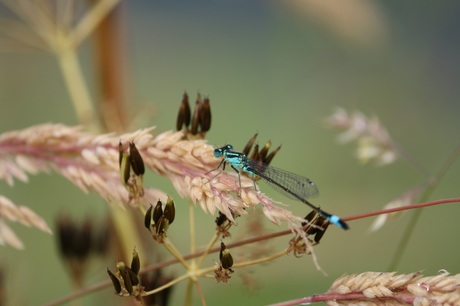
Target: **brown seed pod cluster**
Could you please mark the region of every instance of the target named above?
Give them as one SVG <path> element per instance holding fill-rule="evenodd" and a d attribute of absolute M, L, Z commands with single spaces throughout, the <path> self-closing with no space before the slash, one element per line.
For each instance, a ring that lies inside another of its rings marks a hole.
<path fill-rule="evenodd" d="M 154 239 L 161 244 L 166 236 L 167 231 L 169 227 L 173 222 L 175 218 L 175 209 L 174 200 L 170 197 L 168 197 L 163 210 L 163 203 L 159 200 L 154 208 L 152 204 L 146 212 L 144 220 L 144 226 L 151 232 Z"/>
<path fill-rule="evenodd" d="M 233 258 L 230 252 L 227 248 L 223 242 L 221 242 L 221 246 L 220 250 L 219 257 L 220 262 L 214 271 L 216 281 L 219 282 L 227 283 L 230 278 L 231 278 L 230 273 L 231 275 L 234 271 L 232 268 L 234 261 L 233 263 Z"/>
<path fill-rule="evenodd" d="M 121 296 L 132 296 L 141 301 L 141 297 L 145 294 L 144 289 L 140 284 L 139 277 L 138 275 L 140 270 L 140 261 L 138 253 L 135 248 L 133 251 L 133 255 L 130 267 L 129 267 L 123 262 L 118 262 L 116 271 L 114 274 L 107 266 L 107 272 L 111 280 L 114 287 L 116 293 Z"/>
<path fill-rule="evenodd" d="M 281 145 L 276 148 L 271 152 L 269 153 L 272 143 L 269 139 L 261 149 L 260 149 L 259 145 L 255 142 L 258 135 L 257 133 L 251 137 L 242 152 L 244 154 L 249 158 L 264 164 L 270 164 L 273 159 L 278 152 L 281 148 Z M 255 176 L 251 176 L 255 180 L 261 179 L 259 177 Z M 248 174 L 243 171 L 242 174 L 248 177 Z"/>
<path fill-rule="evenodd" d="M 144 195 L 143 180 L 143 176 L 145 172 L 145 168 L 143 159 L 141 155 L 133 142 L 129 142 L 129 149 L 125 151 L 122 143 L 120 139 L 119 146 L 119 168 L 121 181 L 128 191 L 130 200 L 132 199 L 136 200 Z"/>
<path fill-rule="evenodd" d="M 181 131 L 184 127 L 185 131 L 186 138 L 192 139 L 199 138 L 204 138 L 205 134 L 209 131 L 211 124 L 211 116 L 210 101 L 208 97 L 203 97 L 198 93 L 193 114 L 191 112 L 189 101 L 189 95 L 185 92 L 182 99 L 177 118 L 176 123 L 176 130 Z"/>
<path fill-rule="evenodd" d="M 315 210 L 313 210 L 303 219 L 305 220 L 302 224 L 306 238 L 298 233 L 295 237 L 290 240 L 288 249 L 287 253 L 293 252 L 295 257 L 301 257 L 302 254 L 311 253 L 310 248 L 315 245 L 318 244 L 326 231 L 330 223 Z M 308 245 L 305 239 L 308 239 Z M 313 239 L 309 237 L 309 236 L 313 236 Z"/>

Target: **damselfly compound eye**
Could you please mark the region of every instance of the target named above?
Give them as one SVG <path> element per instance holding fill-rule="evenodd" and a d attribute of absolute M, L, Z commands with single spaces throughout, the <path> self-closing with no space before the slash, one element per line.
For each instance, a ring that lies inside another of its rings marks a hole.
<path fill-rule="evenodd" d="M 222 156 L 222 150 L 220 148 L 216 148 L 214 151 L 214 156 L 217 158 Z"/>

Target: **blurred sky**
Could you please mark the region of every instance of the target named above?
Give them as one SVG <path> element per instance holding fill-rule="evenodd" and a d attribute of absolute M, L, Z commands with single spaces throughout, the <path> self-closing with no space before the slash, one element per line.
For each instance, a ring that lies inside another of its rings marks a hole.
<path fill-rule="evenodd" d="M 322 196 L 314 201 L 326 210 L 344 216 L 378 209 L 406 190 L 424 181 L 423 177 L 403 160 L 387 167 L 363 166 L 353 157 L 354 145 L 337 145 L 335 132 L 326 128 L 324 121 L 336 107 L 362 111 L 371 116 L 378 116 L 395 140 L 432 172 L 436 172 L 459 142 L 460 88 L 460 41 L 457 34 L 460 24 L 460 2 L 456 1 L 307 1 L 131 1 L 124 3 L 124 38 L 128 69 L 130 111 L 146 115 L 133 124 L 137 127 L 156 125 L 159 132 L 174 128 L 177 109 L 185 89 L 193 100 L 198 92 L 211 97 L 213 121 L 207 140 L 216 146 L 230 143 L 241 149 L 250 137 L 258 131 L 260 144 L 269 139 L 284 146 L 273 164 L 312 178 L 319 186 Z M 387 269 L 409 217 L 409 213 L 373 235 L 366 232 L 373 219 L 351 222 L 351 231 L 343 232 L 331 227 L 317 250 L 323 268 L 329 273 L 328 278 L 316 270 L 308 256 L 298 260 L 290 256 L 276 263 L 254 270 L 261 289 L 243 295 L 244 299 L 256 305 L 308 295 L 326 290 L 330 282 L 341 274 Z M 71 125 L 78 124 L 55 59 L 49 54 L 31 49 L 0 53 L 0 128 L 1 132 L 46 122 L 61 122 Z M 420 270 L 433 274 L 444 268 L 453 273 L 459 273 L 458 216 L 460 211 L 457 203 L 425 209 L 398 270 L 405 273 Z M 19 183 L 12 189 L 0 182 L 0 192 L 18 203 L 30 206 L 52 224 L 55 212 L 70 207 L 83 215 L 93 210 L 104 211 L 108 206 L 96 197 L 81 195 L 77 189 L 56 175 L 38 175 L 28 184 Z M 52 238 L 15 225 L 28 250 L 18 251 L 3 247 L 6 263 L 13 265 L 15 256 L 24 262 L 21 273 L 40 275 L 39 261 L 54 258 L 56 264 L 51 273 L 57 278 L 63 275 L 62 266 L 54 253 Z M 205 283 L 205 293 L 210 296 L 209 304 L 234 305 L 232 298 L 242 290 L 241 282 L 236 274 L 230 286 Z M 457 161 L 433 195 L 433 199 L 458 196 L 459 166 Z M 80 54 L 85 76 L 94 98 L 97 85 L 94 75 L 92 45 L 90 39 L 82 46 Z M 37 300 L 42 303 L 70 291 L 62 283 L 58 289 L 48 294 L 38 287 Z M 92 272 L 92 282 L 105 279 L 105 262 L 99 272 Z M 295 203 L 292 210 L 301 215 L 307 214 L 304 206 Z M 3 17 L 13 18 L 4 6 L 0 8 Z M 0 43 L 6 41 L 8 31 L 3 28 Z M 158 182 L 158 177 L 150 173 L 146 181 Z M 30 280 L 25 285 L 32 293 L 35 282 Z M 174 194 L 172 187 L 163 181 L 166 191 Z M 67 192 L 55 192 L 55 184 Z"/>

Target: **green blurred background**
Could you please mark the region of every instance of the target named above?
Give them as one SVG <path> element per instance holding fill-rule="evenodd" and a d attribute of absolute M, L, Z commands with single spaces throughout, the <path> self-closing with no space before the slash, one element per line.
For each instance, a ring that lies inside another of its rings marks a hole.
<path fill-rule="evenodd" d="M 336 215 L 345 216 L 376 210 L 425 179 L 405 161 L 399 161 L 389 166 L 360 165 L 354 156 L 355 145 L 338 145 L 335 132 L 327 128 L 324 121 L 337 106 L 379 117 L 394 139 L 434 174 L 459 143 L 460 85 L 460 1 L 398 1 L 237 1 L 131 1 L 122 4 L 124 41 L 130 112 L 148 114 L 133 122 L 133 129 L 155 125 L 158 132 L 174 129 L 177 109 L 184 90 L 194 99 L 198 92 L 210 96 L 213 116 L 212 127 L 206 138 L 213 145 L 231 144 L 240 149 L 254 133 L 258 131 L 260 144 L 269 139 L 283 146 L 273 165 L 311 177 L 318 185 L 322 195 L 313 202 Z M 411 211 L 374 234 L 367 232 L 373 218 L 350 222 L 351 230 L 346 232 L 331 227 L 315 252 L 327 276 L 317 271 L 309 256 L 298 259 L 291 255 L 266 265 L 252 268 L 250 273 L 257 281 L 257 290 L 247 290 L 236 272 L 228 284 L 215 284 L 215 280 L 203 280 L 201 284 L 209 305 L 233 305 L 243 301 L 248 305 L 262 305 L 326 291 L 335 278 L 345 273 L 387 270 L 410 216 Z M 54 57 L 46 53 L 30 49 L 17 51 L 4 45 L 0 58 L 0 131 L 5 132 L 47 122 L 60 122 L 70 125 L 79 124 Z M 55 237 L 15 224 L 10 224 L 27 246 L 21 251 L 2 246 L 0 263 L 6 267 L 7 300 L 16 305 L 39 305 L 71 292 L 72 287 L 54 244 Z M 396 271 L 406 273 L 422 270 L 424 274 L 433 275 L 441 268 L 458 274 L 460 253 L 458 219 L 460 212 L 458 203 L 425 209 Z M 85 195 L 65 179 L 53 173 L 32 176 L 27 184 L 17 181 L 13 189 L 0 182 L 0 193 L 19 204 L 29 206 L 53 226 L 56 214 L 65 211 L 80 217 L 90 215 L 102 217 L 110 207 L 96 195 Z M 186 201 L 178 200 L 178 222 L 168 235 L 184 252 L 188 252 L 188 226 Z M 93 41 L 89 39 L 80 49 L 79 53 L 86 80 L 95 100 L 98 86 L 94 73 Z M 458 196 L 460 163 L 456 161 L 431 198 L 440 199 Z M 106 279 L 105 266 L 115 267 L 115 261 L 95 260 L 90 267 L 86 284 L 92 284 Z M 152 172 L 147 172 L 146 185 L 158 187 L 178 198 L 170 183 Z M 112 289 L 82 299 L 85 305 L 105 304 L 112 295 Z M 304 206 L 282 198 L 262 184 L 263 191 L 292 205 L 292 210 L 303 216 L 307 211 Z M 185 286 L 181 284 L 174 289 L 171 305 L 181 305 Z M 198 243 L 204 245 L 211 235 L 210 226 L 199 229 L 202 237 Z M 213 222 L 213 217 L 197 211 L 199 222 Z M 4 18 L 15 17 L 2 5 L 1 12 Z M 180 275 L 182 268 L 175 266 L 167 271 Z M 287 239 L 279 239 L 274 246 L 283 247 Z M 122 305 L 126 300 L 119 299 L 114 302 Z M 266 225 L 273 230 L 285 229 L 271 226 Z M 241 231 L 234 237 L 245 237 Z"/>

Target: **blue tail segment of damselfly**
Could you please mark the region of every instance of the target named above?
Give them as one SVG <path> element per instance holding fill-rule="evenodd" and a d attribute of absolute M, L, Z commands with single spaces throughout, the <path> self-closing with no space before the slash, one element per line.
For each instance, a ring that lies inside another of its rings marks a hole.
<path fill-rule="evenodd" d="M 224 157 L 216 170 L 222 167 L 223 172 L 227 163 L 239 174 L 239 169 L 251 175 L 257 176 L 261 178 L 274 189 L 287 196 L 296 200 L 300 201 L 305 204 L 316 210 L 319 214 L 330 222 L 345 230 L 349 228 L 347 224 L 339 217 L 326 212 L 309 202 L 307 198 L 313 197 L 319 193 L 315 183 L 309 179 L 299 175 L 274 167 L 268 165 L 258 161 L 247 158 L 245 154 L 233 151 L 233 146 L 229 145 L 214 149 L 214 157 Z M 216 176 L 221 173 L 219 172 Z"/>

